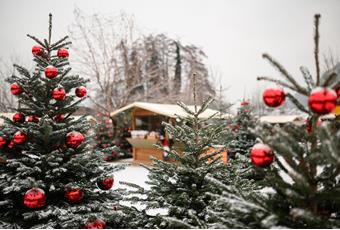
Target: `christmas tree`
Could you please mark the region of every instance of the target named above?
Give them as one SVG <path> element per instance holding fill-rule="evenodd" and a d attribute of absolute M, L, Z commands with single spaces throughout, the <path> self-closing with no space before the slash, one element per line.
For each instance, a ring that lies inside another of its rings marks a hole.
<path fill-rule="evenodd" d="M 231 186 L 226 185 L 211 177 L 207 180 L 224 190 L 222 195 L 217 194 L 213 195 L 218 199 L 209 207 L 210 218 L 220 222 L 220 227 L 268 228 L 273 227 L 306 228 L 340 228 L 340 201 L 338 197 L 340 190 L 339 172 L 340 146 L 340 134 L 338 117 L 330 121 L 324 121 L 318 127 L 318 121 L 321 116 L 330 114 L 339 103 L 339 95 L 332 89 L 338 89 L 339 83 L 336 79 L 336 74 L 332 72 L 328 74 L 322 80 L 320 76 L 319 55 L 319 25 L 320 15 L 315 15 L 314 57 L 316 65 L 316 75 L 314 79 L 306 67 L 300 67 L 305 81 L 305 86 L 298 83 L 288 72 L 284 67 L 267 54 L 262 55 L 282 74 L 286 81 L 278 80 L 266 77 L 260 77 L 259 80 L 266 80 L 304 96 L 308 97 L 308 108 L 304 107 L 290 92 L 286 92 L 281 88 L 270 88 L 265 90 L 263 98 L 266 105 L 275 108 L 283 104 L 287 96 L 302 111 L 309 115 L 307 129 L 293 124 L 287 124 L 281 127 L 264 123 L 257 126 L 254 131 L 263 142 L 255 145 L 252 149 L 250 155 L 253 164 L 266 170 L 265 182 L 267 187 L 266 192 L 256 189 L 249 191 L 247 187 L 238 190 Z"/>
<path fill-rule="evenodd" d="M 18 98 L 19 106 L 12 120 L 4 117 L 5 123 L 0 132 L 0 155 L 5 160 L 0 169 L 0 208 L 1 212 L 0 223 L 0 228 L 97 228 L 114 227 L 122 227 L 126 225 L 120 223 L 124 217 L 121 211 L 114 211 L 122 195 L 118 190 L 109 190 L 113 185 L 114 179 L 112 173 L 122 167 L 113 167 L 104 163 L 102 154 L 92 153 L 92 147 L 88 144 L 92 138 L 89 134 L 91 127 L 84 116 L 78 119 L 72 118 L 72 114 L 78 109 L 78 105 L 86 98 L 86 90 L 85 85 L 87 81 L 77 75 L 69 75 L 71 69 L 68 62 L 69 52 L 68 47 L 70 43 L 67 36 L 53 43 L 51 42 L 52 28 L 52 16 L 50 13 L 48 38 L 42 41 L 33 36 L 27 35 L 37 43 L 32 49 L 36 66 L 32 74 L 22 66 L 14 65 L 19 74 L 11 76 L 8 80 L 11 84 L 10 90 Z M 106 224 L 106 218 L 110 218 L 111 222 Z"/>
<path fill-rule="evenodd" d="M 182 148 L 174 149 L 160 148 L 168 153 L 168 156 L 177 162 L 173 163 L 154 159 L 152 167 L 143 166 L 149 170 L 147 185 L 150 185 L 150 189 L 143 188 L 129 183 L 124 183 L 135 188 L 131 193 L 135 195 L 127 199 L 127 201 L 145 206 L 145 209 L 139 210 L 139 214 L 142 218 L 142 225 L 146 219 L 150 219 L 144 228 L 205 228 L 206 207 L 212 201 L 212 197 L 207 195 L 207 191 L 213 191 L 217 188 L 206 182 L 205 177 L 210 173 L 217 172 L 223 169 L 223 163 L 217 155 L 224 149 L 217 150 L 207 155 L 207 151 L 223 131 L 225 127 L 220 125 L 217 126 L 211 122 L 211 118 L 205 119 L 200 118 L 202 113 L 207 109 L 212 100 L 208 100 L 200 107 L 195 104 L 194 110 L 182 103 L 177 104 L 189 114 L 185 117 L 177 117 L 177 125 L 164 123 L 166 130 L 178 144 Z M 152 216 L 149 211 L 155 209 L 162 209 L 161 214 Z M 194 101 L 196 101 L 195 86 L 194 82 Z"/>

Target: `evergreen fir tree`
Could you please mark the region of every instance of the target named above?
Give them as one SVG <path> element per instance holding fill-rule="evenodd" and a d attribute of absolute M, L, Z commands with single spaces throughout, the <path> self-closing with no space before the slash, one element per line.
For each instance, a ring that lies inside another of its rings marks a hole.
<path fill-rule="evenodd" d="M 52 15 L 50 14 L 48 38 L 42 41 L 33 36 L 27 35 L 38 44 L 32 48 L 36 65 L 33 75 L 23 67 L 14 65 L 19 74 L 9 78 L 12 93 L 16 95 L 20 105 L 13 120 L 3 117 L 5 123 L 0 132 L 0 155 L 5 160 L 0 169 L 0 211 L 0 228 L 90 228 L 94 226 L 98 228 L 109 227 L 126 227 L 123 212 L 114 210 L 123 195 L 120 190 L 110 190 L 113 180 L 112 173 L 122 167 L 112 166 L 104 163 L 102 154 L 93 153 L 92 147 L 88 144 L 92 138 L 88 133 L 91 127 L 84 116 L 78 119 L 70 117 L 78 109 L 78 105 L 86 98 L 84 94 L 84 87 L 87 81 L 77 75 L 69 75 L 71 69 L 67 58 L 69 54 L 67 48 L 70 44 L 67 36 L 54 43 L 51 42 L 52 22 Z M 105 219 L 110 218 L 111 223 Z"/>
<path fill-rule="evenodd" d="M 224 190 L 222 195 L 217 194 L 213 195 L 218 199 L 210 206 L 209 211 L 210 218 L 220 223 L 220 227 L 266 228 L 277 227 L 302 228 L 340 228 L 340 201 L 338 197 L 340 186 L 339 176 L 340 142 L 340 134 L 338 118 L 328 122 L 323 122 L 322 126 L 317 126 L 317 122 L 322 114 L 330 113 L 336 104 L 339 104 L 339 97 L 336 103 L 336 94 L 331 89 L 338 85 L 335 72 L 328 74 L 324 79 L 320 79 L 320 73 L 318 49 L 319 45 L 319 21 L 320 15 L 315 15 L 315 34 L 314 38 L 315 44 L 314 56 L 316 64 L 316 75 L 314 79 L 305 67 L 301 67 L 302 72 L 306 85 L 302 86 L 275 60 L 266 54 L 262 56 L 275 66 L 287 81 L 282 81 L 264 77 L 259 78 L 259 80 L 268 80 L 309 98 L 309 108 L 305 108 L 302 104 L 289 93 L 285 93 L 299 109 L 311 116 L 308 120 L 311 128 L 307 130 L 293 124 L 288 124 L 281 127 L 268 124 L 259 124 L 254 131 L 268 147 L 263 148 L 262 155 L 272 160 L 275 153 L 275 162 L 265 169 L 266 173 L 265 181 L 267 188 L 266 193 L 257 189 L 249 191 L 248 187 L 238 190 L 234 187 L 226 185 L 212 178 L 207 179 Z M 270 163 L 263 164 L 258 159 L 253 159 L 254 164 L 264 167 Z M 283 103 L 281 99 L 275 102 L 277 106 Z"/>

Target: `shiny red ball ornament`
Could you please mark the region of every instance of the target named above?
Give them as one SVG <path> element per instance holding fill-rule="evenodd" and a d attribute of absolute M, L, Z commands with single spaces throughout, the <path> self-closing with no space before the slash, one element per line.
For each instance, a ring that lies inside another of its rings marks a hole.
<path fill-rule="evenodd" d="M 248 101 L 243 101 L 242 103 L 241 101 L 241 106 L 246 106 L 250 105 L 250 102 Z"/>
<path fill-rule="evenodd" d="M 38 123 L 39 121 L 39 117 L 34 115 L 31 115 L 27 117 L 27 122 L 31 122 Z"/>
<path fill-rule="evenodd" d="M 25 116 L 21 113 L 15 113 L 12 118 L 14 122 L 18 122 L 21 123 L 25 121 Z"/>
<path fill-rule="evenodd" d="M 335 91 L 331 89 L 325 88 L 319 88 L 321 87 L 314 89 L 311 93 L 308 99 L 308 104 L 311 111 L 317 114 L 322 115 L 328 114 L 332 112 L 336 106 L 337 102 L 337 95 Z"/>
<path fill-rule="evenodd" d="M 99 219 L 95 219 L 97 220 L 90 220 L 85 224 L 85 228 L 88 229 L 105 229 L 106 225 L 106 224 L 103 220 Z"/>
<path fill-rule="evenodd" d="M 59 58 L 68 58 L 69 57 L 69 53 L 67 49 L 63 48 L 60 48 L 59 50 L 58 48 L 57 55 Z"/>
<path fill-rule="evenodd" d="M 73 131 L 69 133 L 66 136 L 66 145 L 71 148 L 75 149 L 79 147 L 84 141 L 85 140 L 84 136 L 79 132 Z"/>
<path fill-rule="evenodd" d="M 83 199 L 84 195 L 83 191 L 82 190 L 78 188 L 73 188 L 75 189 L 67 189 L 65 192 L 64 196 L 67 201 L 71 203 L 75 203 L 79 202 Z"/>
<path fill-rule="evenodd" d="M 263 100 L 265 104 L 269 107 L 277 107 L 282 105 L 285 101 L 285 94 L 283 90 L 279 88 L 268 88 L 270 89 L 266 89 L 263 94 Z"/>
<path fill-rule="evenodd" d="M 20 86 L 15 83 L 13 83 L 10 88 L 11 93 L 14 95 L 20 95 L 23 91 L 23 90 Z"/>
<path fill-rule="evenodd" d="M 112 188 L 114 181 L 113 177 L 108 177 L 102 180 L 97 181 L 97 183 L 98 187 L 102 190 L 110 190 L 108 189 Z"/>
<path fill-rule="evenodd" d="M 270 166 L 274 159 L 274 155 L 273 152 L 269 146 L 264 144 L 258 143 L 259 144 L 255 144 L 251 150 L 250 155 L 251 160 L 253 164 L 259 167 L 265 167 Z"/>
<path fill-rule="evenodd" d="M 45 206 L 46 202 L 46 197 L 45 193 L 42 189 L 38 188 L 32 188 L 25 193 L 24 198 L 24 204 L 27 208 L 34 209 L 40 208 Z"/>
<path fill-rule="evenodd" d="M 41 56 L 44 52 L 44 51 L 43 47 L 39 46 L 35 45 L 37 46 L 33 46 L 32 49 L 32 54 L 35 56 Z"/>
<path fill-rule="evenodd" d="M 64 121 L 65 117 L 64 114 L 58 114 L 60 115 L 56 115 L 54 118 L 55 121 L 60 122 Z"/>
<path fill-rule="evenodd" d="M 0 149 L 6 146 L 7 142 L 7 140 L 3 137 L 0 136 Z"/>
<path fill-rule="evenodd" d="M 58 69 L 56 67 L 49 65 L 51 66 L 47 66 L 44 71 L 45 72 L 45 76 L 48 78 L 52 79 L 56 77 L 57 77 L 58 73 Z"/>
<path fill-rule="evenodd" d="M 85 96 L 86 96 L 87 92 L 87 89 L 83 86 L 79 86 L 81 87 L 77 87 L 75 91 L 76 96 L 81 98 Z"/>
<path fill-rule="evenodd" d="M 60 88 L 55 88 L 52 92 L 52 98 L 58 101 L 61 101 L 65 99 L 66 95 L 66 93 L 64 89 L 59 87 Z"/>
<path fill-rule="evenodd" d="M 14 144 L 21 144 L 25 143 L 27 139 L 27 135 L 24 132 L 18 131 L 13 135 L 13 140 L 12 140 Z"/>

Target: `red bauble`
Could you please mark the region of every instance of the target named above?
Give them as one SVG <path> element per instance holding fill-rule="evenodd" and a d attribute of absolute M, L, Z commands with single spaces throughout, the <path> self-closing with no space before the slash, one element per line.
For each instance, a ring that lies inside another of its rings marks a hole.
<path fill-rule="evenodd" d="M 7 142 L 7 140 L 3 137 L 0 136 L 0 149 L 6 146 Z"/>
<path fill-rule="evenodd" d="M 283 90 L 278 88 L 269 88 L 264 91 L 263 96 L 264 103 L 269 107 L 277 107 L 282 105 L 285 101 L 285 94 Z"/>
<path fill-rule="evenodd" d="M 44 71 L 45 73 L 45 75 L 46 77 L 51 79 L 56 77 L 58 74 L 58 69 L 56 67 L 52 66 L 47 66 Z"/>
<path fill-rule="evenodd" d="M 269 146 L 264 144 L 259 143 L 259 144 L 254 145 L 252 149 L 250 154 L 251 160 L 253 164 L 259 167 L 265 167 L 271 165 L 274 159 L 274 155 L 273 152 Z"/>
<path fill-rule="evenodd" d="M 18 131 L 13 135 L 13 140 L 14 144 L 21 144 L 25 143 L 26 139 L 27 141 L 27 136 L 24 132 Z"/>
<path fill-rule="evenodd" d="M 15 113 L 12 118 L 14 122 L 20 122 L 21 123 L 25 121 L 25 116 L 21 113 Z"/>
<path fill-rule="evenodd" d="M 67 189 L 65 192 L 64 196 L 67 201 L 71 203 L 75 203 L 79 202 L 83 199 L 84 195 L 83 191 L 81 189 L 77 188 L 73 189 Z"/>
<path fill-rule="evenodd" d="M 12 94 L 15 95 L 20 95 L 23 91 L 23 90 L 20 86 L 15 83 L 13 83 L 10 88 Z"/>
<path fill-rule="evenodd" d="M 88 229 L 105 229 L 106 225 L 106 224 L 103 220 L 99 219 L 95 219 L 97 220 L 89 221 L 85 224 L 85 228 Z"/>
<path fill-rule="evenodd" d="M 241 106 L 246 106 L 250 105 L 250 102 L 248 101 L 243 101 L 242 103 L 241 101 Z"/>
<path fill-rule="evenodd" d="M 66 95 L 66 93 L 64 89 L 62 88 L 55 88 L 52 92 L 52 98 L 58 101 L 61 101 L 65 99 Z"/>
<path fill-rule="evenodd" d="M 24 198 L 24 204 L 27 208 L 34 209 L 44 207 L 46 203 L 46 197 L 45 193 L 42 189 L 38 188 L 32 188 L 25 193 Z"/>
<path fill-rule="evenodd" d="M 80 132 L 73 131 L 69 133 L 66 136 L 66 145 L 71 148 L 75 148 L 74 149 L 79 147 L 79 145 L 80 145 L 84 142 L 85 138 L 84 137 Z"/>
<path fill-rule="evenodd" d="M 79 86 L 81 87 L 76 88 L 75 92 L 76 96 L 81 98 L 85 96 L 86 96 L 87 92 L 87 89 L 83 86 Z"/>
<path fill-rule="evenodd" d="M 9 150 L 10 149 L 13 149 L 14 147 L 14 142 L 12 140 L 8 145 Z"/>
<path fill-rule="evenodd" d="M 39 117 L 34 115 L 31 115 L 27 117 L 27 122 L 31 122 L 38 123 L 39 121 Z"/>
<path fill-rule="evenodd" d="M 332 112 L 336 106 L 337 102 L 337 95 L 335 91 L 331 89 L 325 88 L 319 88 L 321 87 L 314 89 L 311 93 L 308 99 L 308 104 L 311 111 L 320 115 L 323 115 L 328 114 Z"/>
<path fill-rule="evenodd" d="M 36 56 L 41 56 L 44 52 L 44 51 L 43 47 L 39 46 L 35 45 L 37 46 L 33 46 L 32 49 L 32 54 Z"/>
<path fill-rule="evenodd" d="M 64 114 L 58 114 L 60 115 L 56 115 L 54 118 L 55 121 L 60 122 L 64 121 L 65 117 Z"/>
<path fill-rule="evenodd" d="M 114 181 L 113 177 L 110 177 L 106 178 L 103 180 L 98 181 L 97 184 L 100 189 L 105 190 L 110 190 L 108 189 L 112 188 Z"/>
<path fill-rule="evenodd" d="M 58 48 L 57 55 L 58 57 L 63 58 L 68 58 L 69 57 L 69 53 L 68 50 L 64 48 L 60 48 L 59 50 Z"/>

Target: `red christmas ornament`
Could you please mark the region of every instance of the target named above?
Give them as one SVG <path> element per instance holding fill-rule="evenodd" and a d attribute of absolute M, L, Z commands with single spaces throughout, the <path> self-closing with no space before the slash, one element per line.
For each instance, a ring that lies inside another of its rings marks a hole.
<path fill-rule="evenodd" d="M 61 101 L 65 99 L 66 95 L 66 93 L 64 89 L 62 88 L 55 88 L 52 92 L 52 98 L 58 101 Z"/>
<path fill-rule="evenodd" d="M 18 122 L 21 123 L 25 121 L 25 116 L 21 113 L 15 113 L 12 118 L 14 122 Z"/>
<path fill-rule="evenodd" d="M 45 72 L 45 76 L 48 78 L 52 79 L 56 77 L 58 74 L 58 69 L 56 67 L 49 65 L 51 66 L 47 66 L 44 71 Z"/>
<path fill-rule="evenodd" d="M 27 136 L 24 132 L 18 131 L 13 135 L 13 140 L 11 140 L 15 143 L 13 144 L 21 144 L 25 143 L 26 139 L 27 141 Z"/>
<path fill-rule="evenodd" d="M 58 48 L 57 55 L 59 58 L 68 58 L 69 57 L 69 53 L 67 49 L 63 48 L 60 48 L 59 50 Z"/>
<path fill-rule="evenodd" d="M 85 225 L 85 228 L 88 229 L 105 229 L 106 225 L 106 224 L 103 220 L 99 219 L 95 219 L 97 220 L 88 221 Z"/>
<path fill-rule="evenodd" d="M 39 46 L 35 45 L 37 46 L 33 46 L 32 49 L 32 54 L 35 56 L 41 56 L 44 52 L 44 51 L 43 47 Z"/>
<path fill-rule="evenodd" d="M 20 95 L 23 91 L 23 90 L 20 86 L 15 83 L 13 83 L 10 88 L 12 94 L 15 95 Z"/>
<path fill-rule="evenodd" d="M 7 142 L 7 140 L 3 137 L 0 136 L 0 149 L 6 146 Z"/>
<path fill-rule="evenodd" d="M 64 121 L 65 117 L 64 114 L 58 114 L 60 115 L 56 115 L 54 118 L 55 121 L 60 122 Z"/>
<path fill-rule="evenodd" d="M 65 192 L 64 196 L 67 201 L 71 203 L 75 203 L 79 202 L 83 199 L 84 195 L 83 191 L 81 189 L 77 188 L 73 189 L 67 189 Z"/>
<path fill-rule="evenodd" d="M 75 149 L 79 147 L 79 145 L 80 145 L 84 142 L 85 138 L 84 137 L 80 132 L 73 131 L 69 133 L 66 136 L 66 145 L 71 148 Z"/>
<path fill-rule="evenodd" d="M 83 86 L 79 86 L 81 87 L 76 88 L 75 92 L 76 96 L 81 98 L 85 96 L 86 96 L 87 92 L 87 89 Z"/>
<path fill-rule="evenodd" d="M 27 122 L 31 122 L 38 123 L 39 121 L 39 117 L 34 115 L 31 115 L 27 117 Z"/>
<path fill-rule="evenodd" d="M 325 88 L 319 88 L 321 87 L 314 89 L 311 93 L 308 99 L 308 104 L 311 111 L 320 115 L 323 115 L 328 114 L 332 112 L 336 106 L 337 102 L 337 95 L 335 91 L 331 89 Z"/>
<path fill-rule="evenodd" d="M 254 145 L 252 149 L 250 154 L 251 160 L 253 164 L 259 167 L 265 167 L 271 165 L 274 159 L 274 155 L 273 152 L 269 146 L 264 144 L 259 143 L 259 144 Z"/>
<path fill-rule="evenodd" d="M 269 88 L 264 91 L 263 96 L 264 103 L 269 107 L 277 107 L 282 105 L 285 101 L 285 94 L 283 90 L 278 88 Z"/>
<path fill-rule="evenodd" d="M 241 101 L 241 106 L 246 106 L 250 105 L 250 102 L 248 101 L 243 101 L 242 103 Z"/>
<path fill-rule="evenodd" d="M 32 188 L 25 193 L 24 198 L 24 204 L 27 208 L 34 209 L 43 207 L 46 203 L 46 197 L 45 193 L 42 189 L 38 188 Z"/>
<path fill-rule="evenodd" d="M 11 141 L 8 146 L 9 149 L 13 149 L 14 147 L 14 143 L 15 142 Z"/>
<path fill-rule="evenodd" d="M 110 161 L 110 157 L 108 156 L 106 156 L 102 159 L 105 161 Z"/>
<path fill-rule="evenodd" d="M 99 180 L 97 183 L 98 187 L 103 190 L 110 190 L 108 189 L 112 188 L 114 181 L 113 177 L 108 177 L 103 180 Z"/>

